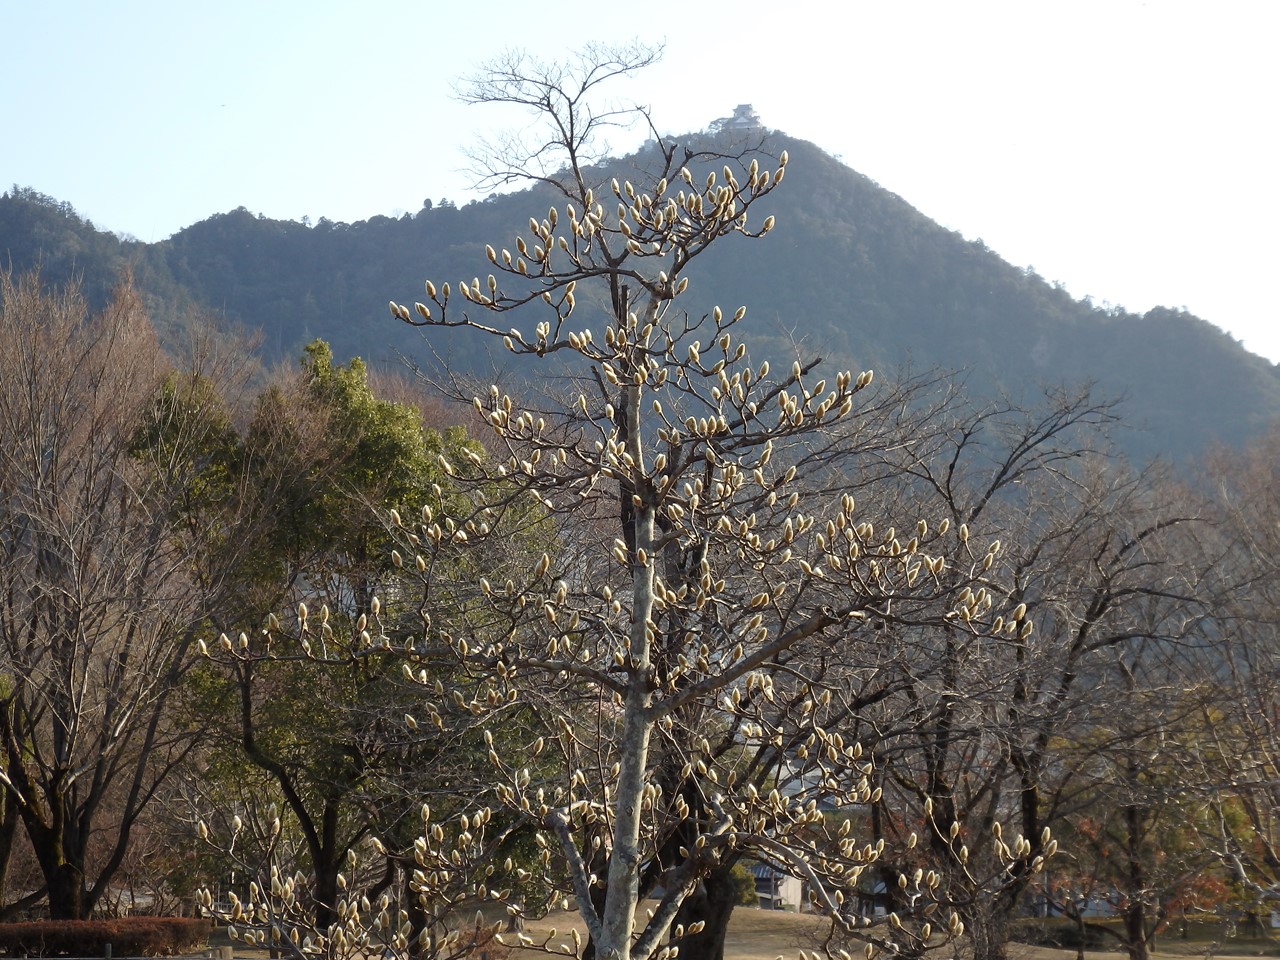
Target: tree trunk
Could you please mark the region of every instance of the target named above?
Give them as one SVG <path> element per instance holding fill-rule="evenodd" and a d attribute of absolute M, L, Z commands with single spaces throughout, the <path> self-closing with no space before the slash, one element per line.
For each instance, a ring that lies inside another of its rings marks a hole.
<path fill-rule="evenodd" d="M 16 802 L 6 790 L 0 790 L 0 909 L 8 907 L 7 886 L 8 872 L 12 857 L 19 819 Z"/>
<path fill-rule="evenodd" d="M 411 930 L 407 954 L 410 960 L 421 960 L 429 955 L 429 944 L 420 936 L 427 927 L 429 919 L 423 907 L 420 895 L 413 888 L 413 866 L 411 862 L 406 864 L 403 873 L 403 883 L 401 897 L 401 908 L 405 911 Z"/>
<path fill-rule="evenodd" d="M 728 923 L 736 902 L 737 889 L 729 865 L 723 865 L 711 874 L 685 899 L 675 921 L 687 929 L 693 922 L 702 921 L 705 925 L 701 932 L 691 935 L 687 934 L 679 943 L 680 960 L 723 960 Z"/>
<path fill-rule="evenodd" d="M 340 868 L 336 862 L 315 863 L 314 912 L 314 921 L 317 929 L 324 930 L 336 919 L 336 906 L 338 898 L 337 876 Z"/>
<path fill-rule="evenodd" d="M 65 862 L 45 872 L 48 891 L 50 918 L 54 920 L 80 920 L 88 918 L 82 871 L 75 865 Z"/>
<path fill-rule="evenodd" d="M 1146 918 L 1145 904 L 1139 899 L 1135 899 L 1124 912 L 1125 946 L 1130 960 L 1149 960 L 1149 952 L 1146 931 Z"/>
<path fill-rule="evenodd" d="M 75 830 L 75 824 L 67 822 L 66 813 L 68 799 L 56 793 L 51 804 L 49 823 L 40 818 L 41 812 L 29 804 L 22 807 L 20 813 L 31 847 L 45 883 L 48 899 L 50 920 L 87 919 L 94 905 L 84 884 L 85 851 Z"/>
<path fill-rule="evenodd" d="M 1124 810 L 1124 819 L 1127 832 L 1126 843 L 1128 850 L 1128 892 L 1129 902 L 1123 917 L 1127 952 L 1130 960 L 1148 960 L 1149 952 L 1146 924 L 1146 907 L 1144 896 L 1146 885 L 1145 866 L 1141 841 L 1145 809 L 1136 804 L 1128 804 Z M 1137 780 L 1137 766 L 1131 762 L 1128 770 L 1133 781 Z"/>
<path fill-rule="evenodd" d="M 965 932 L 969 942 L 973 960 L 1006 960 L 1008 953 L 1008 915 L 1002 903 L 979 903 L 967 918 Z"/>
<path fill-rule="evenodd" d="M 345 852 L 339 845 L 338 832 L 341 800 L 337 797 L 326 797 L 322 811 L 318 846 L 313 846 L 312 854 L 315 861 L 316 881 L 316 905 L 315 914 L 317 926 L 323 930 L 336 919 L 339 896 L 338 883 Z"/>

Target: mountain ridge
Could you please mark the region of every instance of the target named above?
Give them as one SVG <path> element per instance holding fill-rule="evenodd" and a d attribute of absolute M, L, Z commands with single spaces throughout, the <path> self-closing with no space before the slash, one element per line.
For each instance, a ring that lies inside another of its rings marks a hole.
<path fill-rule="evenodd" d="M 933 221 L 905 201 L 806 141 L 771 133 L 764 150 L 790 153 L 786 182 L 759 213 L 775 215 L 777 227 L 762 240 L 726 239 L 690 268 L 689 313 L 746 304 L 753 355 L 794 355 L 799 343 L 824 354 L 831 363 L 893 375 L 901 369 L 939 367 L 962 371 L 970 388 L 984 395 L 1021 395 L 1048 386 L 1094 382 L 1105 395 L 1126 396 L 1124 449 L 1139 462 L 1157 455 L 1188 462 L 1218 441 L 1239 447 L 1280 417 L 1280 367 L 1248 352 L 1228 334 L 1190 313 L 1158 307 L 1141 315 L 1094 306 Z M 294 357 L 315 336 L 329 340 L 338 356 L 361 355 L 376 363 L 446 351 L 454 365 L 475 370 L 488 362 L 482 350 L 460 337 L 429 345 L 387 316 L 386 302 L 420 300 L 423 279 L 458 281 L 488 270 L 483 245 L 505 246 L 555 199 L 545 187 L 498 195 L 460 207 L 427 201 L 417 213 L 341 224 L 322 218 L 313 225 L 256 216 L 243 207 L 207 218 L 153 244 L 121 239 L 78 217 L 70 206 L 31 190 L 16 188 L 0 198 L 0 253 L 17 271 L 39 265 L 50 283 L 80 273 L 90 298 L 103 297 L 122 269 L 132 269 L 162 332 L 179 330 L 185 312 L 199 308 L 263 333 L 263 355 L 270 360 Z M 602 184 L 643 164 L 643 152 L 613 162 L 599 171 Z M 695 147 L 715 140 L 690 135 Z"/>

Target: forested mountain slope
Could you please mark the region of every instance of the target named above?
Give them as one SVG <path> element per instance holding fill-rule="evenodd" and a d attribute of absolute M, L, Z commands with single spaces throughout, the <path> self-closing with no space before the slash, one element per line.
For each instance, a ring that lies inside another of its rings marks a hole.
<path fill-rule="evenodd" d="M 690 312 L 747 304 L 752 353 L 790 361 L 798 343 L 836 365 L 876 369 L 880 376 L 938 366 L 965 372 L 965 389 L 985 395 L 1018 394 L 1048 385 L 1094 382 L 1102 395 L 1123 396 L 1126 430 L 1116 438 L 1137 460 L 1159 455 L 1188 461 L 1216 441 L 1240 444 L 1280 416 L 1280 371 L 1209 323 L 1185 312 L 1158 308 L 1140 316 L 1080 302 L 1034 273 L 1009 265 L 981 243 L 942 228 L 901 199 L 808 143 L 776 134 L 766 138 L 761 163 L 786 148 L 791 157 L 786 184 L 767 199 L 778 226 L 765 240 L 719 244 L 691 268 Z M 131 266 L 161 327 L 177 327 L 193 306 L 261 332 L 267 359 L 292 358 L 315 336 L 332 342 L 337 357 L 360 355 L 376 362 L 438 354 L 457 369 L 480 369 L 503 360 L 479 355 L 477 345 L 458 338 L 430 344 L 388 317 L 386 302 L 419 300 L 424 277 L 464 279 L 486 274 L 485 242 L 511 246 L 532 211 L 555 203 L 551 190 L 541 187 L 464 206 L 426 201 L 418 213 L 345 224 L 322 219 L 314 225 L 265 219 L 242 209 L 215 215 L 155 245 L 121 240 L 80 219 L 69 206 L 30 190 L 12 189 L 0 202 L 0 255 L 18 271 L 38 263 L 51 283 L 80 273 L 91 297 L 102 298 L 120 269 Z M 602 184 L 645 162 L 644 151 L 599 172 Z M 701 136 L 688 137 L 694 150 L 722 146 Z"/>

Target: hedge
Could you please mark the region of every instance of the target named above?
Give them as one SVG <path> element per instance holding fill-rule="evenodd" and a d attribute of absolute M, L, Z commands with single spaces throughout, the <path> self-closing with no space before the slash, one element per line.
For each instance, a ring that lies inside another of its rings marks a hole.
<path fill-rule="evenodd" d="M 206 945 L 210 931 L 209 919 L 170 917 L 128 917 L 110 920 L 58 921 L 38 921 L 0 924 L 0 955 L 40 957 L 72 956 L 77 957 L 105 957 L 108 943 L 115 957 L 164 956 L 191 952 Z"/>
<path fill-rule="evenodd" d="M 1011 922 L 1009 932 L 1011 939 L 1032 946 L 1073 949 L 1082 946 L 1087 949 L 1099 949 L 1120 942 L 1113 938 L 1109 938 L 1094 925 L 1097 921 L 1093 918 L 1088 919 L 1083 931 L 1084 943 L 1080 942 L 1082 932 L 1077 921 L 1063 917 L 1047 918 L 1021 918 Z"/>

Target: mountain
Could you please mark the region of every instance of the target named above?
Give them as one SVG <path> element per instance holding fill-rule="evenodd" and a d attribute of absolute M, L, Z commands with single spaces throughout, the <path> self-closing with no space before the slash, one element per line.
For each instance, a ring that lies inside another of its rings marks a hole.
<path fill-rule="evenodd" d="M 939 366 L 963 372 L 965 388 L 981 395 L 1034 393 L 1045 386 L 1093 381 L 1102 395 L 1122 397 L 1127 430 L 1117 438 L 1132 457 L 1191 460 L 1216 441 L 1240 446 L 1280 416 L 1280 370 L 1207 322 L 1185 312 L 1158 308 L 1141 315 L 1097 308 L 933 222 L 900 198 L 806 142 L 774 133 L 766 148 L 791 154 L 786 180 L 759 213 L 776 215 L 777 227 L 764 241 L 726 240 L 694 263 L 687 307 L 691 313 L 746 304 L 752 354 L 790 361 L 798 345 L 838 367 L 875 368 L 879 376 Z M 50 283 L 79 273 L 91 297 L 103 296 L 122 268 L 131 267 L 162 330 L 178 329 L 186 312 L 199 307 L 237 324 L 261 329 L 267 359 L 292 358 L 315 336 L 329 340 L 339 358 L 358 354 L 375 362 L 439 354 L 454 368 L 480 369 L 489 362 L 480 344 L 459 336 L 431 343 L 388 317 L 386 302 L 420 300 L 423 279 L 458 281 L 487 273 L 484 243 L 509 247 L 532 215 L 543 216 L 554 199 L 544 186 L 458 207 L 428 202 L 415 214 L 345 224 L 322 219 L 314 225 L 266 219 L 242 208 L 206 219 L 157 244 L 123 240 L 78 217 L 69 206 L 28 189 L 13 189 L 0 200 L 0 253 L 16 270 L 39 264 Z M 643 152 L 599 171 L 603 183 L 644 164 Z"/>

